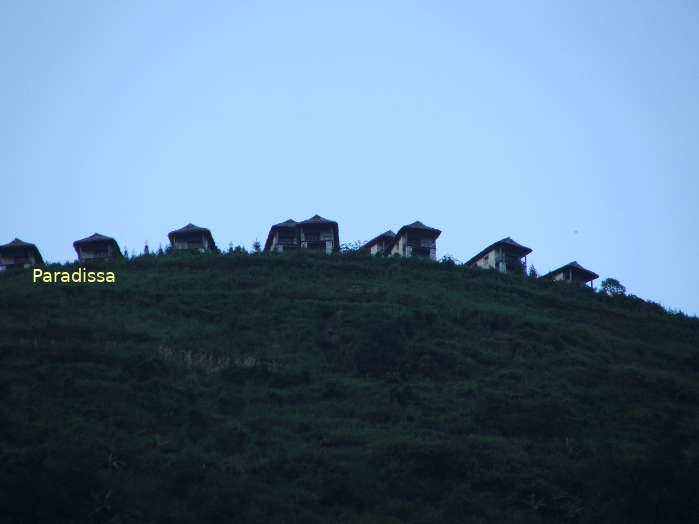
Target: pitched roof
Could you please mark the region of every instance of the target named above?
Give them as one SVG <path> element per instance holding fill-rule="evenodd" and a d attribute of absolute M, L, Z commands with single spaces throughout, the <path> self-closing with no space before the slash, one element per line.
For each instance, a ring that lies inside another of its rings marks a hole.
<path fill-rule="evenodd" d="M 94 233 L 94 234 L 88 237 L 73 242 L 73 245 L 85 243 L 95 242 L 108 241 L 115 241 L 112 237 L 105 236 L 98 233 Z"/>
<path fill-rule="evenodd" d="M 326 219 L 316 214 L 312 217 L 306 220 L 300 222 L 300 224 L 320 224 L 324 223 L 333 224 L 337 224 L 337 222 Z"/>
<path fill-rule="evenodd" d="M 421 222 L 420 221 L 416 221 L 411 224 L 410 224 L 403 226 L 399 232 L 404 229 L 419 229 L 435 231 L 441 233 L 441 231 L 437 229 L 427 226 Z"/>
<path fill-rule="evenodd" d="M 576 260 L 565 265 L 542 276 L 541 278 L 550 278 L 554 275 L 566 269 L 573 269 L 582 274 L 583 277 L 586 278 L 585 283 L 595 279 L 599 278 L 599 275 L 581 266 Z"/>
<path fill-rule="evenodd" d="M 358 249 L 369 249 L 372 244 L 376 242 L 383 237 L 391 238 L 391 239 L 395 237 L 395 233 L 391 230 L 389 230 L 385 232 L 378 235 L 374 238 L 367 242 Z"/>
<path fill-rule="evenodd" d="M 0 251 L 10 251 L 22 249 L 22 248 L 27 249 L 33 252 L 37 260 L 37 264 L 44 264 L 43 259 L 36 245 L 31 243 L 25 242 L 17 238 L 8 243 L 0 246 Z"/>
<path fill-rule="evenodd" d="M 17 247 L 28 247 L 35 246 L 34 244 L 25 242 L 17 238 L 15 238 L 15 239 L 8 243 L 3 245 L 0 245 L 0 249 L 4 248 Z"/>
<path fill-rule="evenodd" d="M 470 265 L 474 263 L 487 253 L 497 247 L 502 246 L 507 248 L 512 251 L 514 251 L 520 255 L 518 256 L 525 256 L 532 252 L 532 249 L 522 245 L 513 240 L 511 237 L 507 237 L 490 245 L 481 251 L 466 262 L 466 265 Z"/>
<path fill-rule="evenodd" d="M 434 239 L 438 238 L 441 233 L 441 230 L 427 226 L 420 221 L 416 221 L 410 224 L 402 226 L 395 235 L 385 249 L 385 253 L 388 254 L 389 252 L 405 231 L 410 230 L 419 230 L 425 232 L 432 232 Z"/>
<path fill-rule="evenodd" d="M 289 228 L 296 227 L 298 223 L 292 219 L 289 219 L 285 221 L 274 225 L 271 227 L 278 228 Z"/>
<path fill-rule="evenodd" d="M 207 228 L 203 228 L 195 225 L 191 223 L 188 223 L 187 225 L 179 229 L 172 231 L 168 234 L 168 236 L 172 234 L 191 232 L 202 231 L 210 232 Z"/>
<path fill-rule="evenodd" d="M 179 234 L 200 232 L 205 234 L 208 237 L 211 248 L 215 251 L 217 249 L 212 235 L 209 229 L 197 226 L 189 222 L 187 225 L 179 229 L 171 231 L 168 235 L 171 244 L 174 244 L 173 237 Z"/>

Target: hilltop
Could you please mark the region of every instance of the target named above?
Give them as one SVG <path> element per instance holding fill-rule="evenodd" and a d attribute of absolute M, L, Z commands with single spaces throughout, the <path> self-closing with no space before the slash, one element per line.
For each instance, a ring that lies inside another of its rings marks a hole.
<path fill-rule="evenodd" d="M 53 522 L 169 523 L 176 522 L 304 523 L 559 522 L 699 522 L 695 490 L 699 480 L 699 321 L 634 297 L 602 295 L 584 288 L 464 267 L 453 263 L 348 255 L 317 256 L 232 253 L 225 255 L 148 256 L 79 266 L 116 273 L 116 284 L 31 283 L 31 270 L 0 273 L 0 392 L 0 512 L 8 523 Z M 75 271 L 78 264 L 48 267 L 57 271 Z"/>

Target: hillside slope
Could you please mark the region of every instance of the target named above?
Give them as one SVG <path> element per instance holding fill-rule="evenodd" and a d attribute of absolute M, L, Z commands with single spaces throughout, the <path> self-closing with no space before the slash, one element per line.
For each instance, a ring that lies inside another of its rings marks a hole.
<path fill-rule="evenodd" d="M 589 290 L 440 263 L 346 255 L 327 257 L 232 254 L 219 256 L 143 257 L 104 266 L 117 273 L 117 284 L 32 284 L 30 271 L 0 274 L 0 513 L 9 523 L 54 522 L 170 523 L 175 522 L 307 523 L 488 522 L 699 522 L 695 492 L 699 477 L 699 322 L 635 298 L 602 296 Z"/>

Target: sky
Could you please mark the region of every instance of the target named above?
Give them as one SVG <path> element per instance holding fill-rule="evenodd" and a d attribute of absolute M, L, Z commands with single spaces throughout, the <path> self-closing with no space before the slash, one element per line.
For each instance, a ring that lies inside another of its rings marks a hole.
<path fill-rule="evenodd" d="M 3 219 L 0 223 L 0 244 L 18 238 L 37 244 L 46 261 L 74 261 L 72 242 L 96 232 L 111 236 L 130 252 L 167 245 L 167 233 L 190 222 L 210 229 L 219 247 L 264 242 L 270 225 L 292 218 L 299 221 L 317 214 L 339 222 L 341 243 L 361 241 L 417 220 L 443 231 L 437 243 L 438 257 L 448 254 L 463 262 L 493 242 L 508 236 L 534 250 L 528 259 L 541 274 L 574 260 L 604 277 L 616 278 L 634 294 L 691 315 L 699 312 L 699 3 L 692 1 L 346 1 L 53 1 L 1 0 L 0 5 L 0 171 Z"/>

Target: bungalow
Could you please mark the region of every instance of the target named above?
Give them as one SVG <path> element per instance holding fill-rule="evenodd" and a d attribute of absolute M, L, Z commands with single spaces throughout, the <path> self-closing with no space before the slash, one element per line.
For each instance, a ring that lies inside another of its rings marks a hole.
<path fill-rule="evenodd" d="M 184 252 L 186 251 L 203 253 L 208 252 L 216 252 L 217 248 L 211 234 L 210 229 L 199 227 L 190 223 L 179 229 L 170 232 L 168 235 L 173 250 Z"/>
<path fill-rule="evenodd" d="M 575 261 L 574 261 L 561 267 L 542 276 L 541 278 L 551 279 L 555 281 L 563 281 L 576 284 L 582 286 L 584 286 L 590 283 L 590 287 L 593 287 L 593 281 L 600 277 L 597 274 L 583 267 Z"/>
<path fill-rule="evenodd" d="M 402 226 L 394 237 L 387 243 L 384 253 L 389 256 L 394 255 L 398 255 L 404 257 L 422 257 L 436 260 L 436 240 L 442 232 L 440 230 L 427 226 L 417 221 L 411 224 Z"/>
<path fill-rule="evenodd" d="M 279 252 L 300 248 L 320 253 L 329 254 L 339 250 L 339 238 L 338 223 L 325 218 L 315 215 L 309 219 L 299 222 L 290 219 L 284 222 L 272 226 L 263 250 Z"/>
<path fill-rule="evenodd" d="M 264 247 L 264 251 L 269 252 L 269 251 L 280 252 L 297 249 L 300 247 L 298 228 L 298 223 L 291 218 L 283 222 L 273 225 L 270 230 Z"/>
<path fill-rule="evenodd" d="M 0 246 L 0 271 L 13 268 L 27 268 L 38 265 L 43 265 L 43 259 L 38 249 L 35 244 L 25 242 L 17 238 L 6 244 Z"/>
<path fill-rule="evenodd" d="M 387 246 L 391 243 L 394 237 L 396 236 L 394 232 L 389 230 L 369 241 L 363 245 L 360 250 L 370 251 L 368 252 L 372 255 L 383 255 L 386 251 Z"/>
<path fill-rule="evenodd" d="M 115 239 L 96 233 L 78 241 L 73 242 L 73 246 L 78 256 L 79 261 L 100 258 L 118 258 L 123 256 Z"/>
<path fill-rule="evenodd" d="M 328 220 L 316 214 L 312 217 L 299 223 L 298 225 L 300 246 L 304 248 L 322 253 L 329 254 L 333 252 L 339 251 L 339 236 L 338 223 L 334 221 Z"/>
<path fill-rule="evenodd" d="M 526 256 L 533 250 L 520 244 L 509 237 L 503 239 L 490 245 L 466 262 L 467 266 L 474 266 L 485 269 L 495 269 L 501 272 L 516 273 L 522 273 L 526 272 Z"/>

